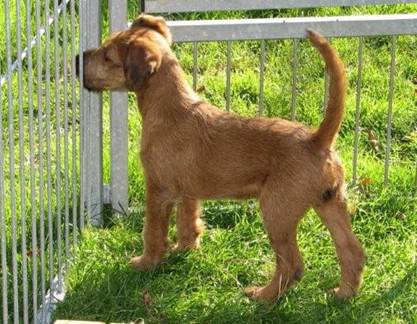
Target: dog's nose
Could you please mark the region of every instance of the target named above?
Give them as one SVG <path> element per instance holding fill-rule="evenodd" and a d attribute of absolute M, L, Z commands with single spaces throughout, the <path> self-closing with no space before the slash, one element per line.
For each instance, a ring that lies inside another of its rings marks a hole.
<path fill-rule="evenodd" d="M 76 76 L 79 77 L 79 55 L 76 55 L 75 60 L 75 68 Z"/>

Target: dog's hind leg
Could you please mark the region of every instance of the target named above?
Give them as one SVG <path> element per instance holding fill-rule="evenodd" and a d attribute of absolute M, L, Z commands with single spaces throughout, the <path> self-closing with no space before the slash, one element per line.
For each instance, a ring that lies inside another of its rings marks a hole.
<path fill-rule="evenodd" d="M 177 206 L 177 212 L 176 221 L 178 242 L 174 249 L 181 251 L 200 247 L 199 246 L 200 240 L 199 238 L 203 230 L 203 226 L 202 222 L 200 218 L 201 210 L 200 211 L 199 201 L 191 198 L 183 198 L 181 202 Z"/>
<path fill-rule="evenodd" d="M 132 266 L 141 270 L 145 270 L 153 267 L 160 263 L 164 255 L 168 248 L 168 240 L 169 218 L 173 207 L 173 203 L 167 199 L 163 192 L 153 187 L 147 183 L 146 213 L 145 216 L 143 233 L 144 245 L 144 250 L 142 255 L 137 257 L 133 257 L 130 262 Z"/>
<path fill-rule="evenodd" d="M 284 201 L 274 194 L 269 194 L 261 197 L 260 202 L 265 228 L 268 233 L 270 241 L 275 253 L 276 261 L 276 269 L 272 281 L 264 287 L 252 287 L 245 289 L 245 294 L 254 299 L 265 300 L 273 300 L 279 297 L 296 281 L 302 278 L 303 270 L 303 262 L 297 245 L 296 234 L 297 226 L 306 209 L 301 207 L 291 208 L 285 205 Z"/>
<path fill-rule="evenodd" d="M 341 280 L 339 286 L 333 289 L 335 296 L 342 299 L 346 299 L 354 296 L 357 292 L 361 283 L 361 278 L 365 256 L 364 252 L 358 240 L 352 231 L 350 217 L 347 211 L 346 203 L 342 192 L 338 191 L 331 197 L 326 197 L 326 202 L 314 208 L 320 217 L 322 221 L 329 230 L 335 245 L 341 268 Z"/>

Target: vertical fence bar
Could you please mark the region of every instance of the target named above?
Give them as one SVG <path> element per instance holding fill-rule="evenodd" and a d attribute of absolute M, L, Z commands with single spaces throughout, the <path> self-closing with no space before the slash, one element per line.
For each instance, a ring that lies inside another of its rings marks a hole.
<path fill-rule="evenodd" d="M 26 21 L 27 43 L 27 62 L 28 84 L 28 99 L 29 121 L 29 159 L 31 168 L 30 169 L 30 201 L 31 209 L 30 213 L 31 217 L 31 231 L 32 238 L 31 242 L 32 264 L 32 291 L 37 294 L 37 279 L 38 274 L 37 267 L 38 267 L 37 260 L 37 222 L 35 210 L 36 209 L 35 180 L 34 156 L 35 152 L 34 147 L 34 123 L 33 100 L 33 77 L 32 54 L 31 45 L 32 41 L 31 18 L 32 14 L 31 9 L 31 0 L 26 0 Z"/>
<path fill-rule="evenodd" d="M 20 195 L 20 206 L 21 228 L 21 235 L 22 271 L 23 311 L 23 322 L 28 324 L 28 305 L 27 260 L 27 254 L 26 237 L 27 233 L 26 228 L 26 210 L 25 189 L 26 181 L 24 165 L 25 160 L 24 143 L 25 135 L 24 137 L 23 114 L 23 97 L 22 63 L 21 32 L 21 22 L 20 18 L 21 2 L 16 0 L 16 36 L 17 58 L 18 86 L 18 107 L 19 111 L 18 115 L 19 124 L 18 128 L 19 140 L 19 173 Z"/>
<path fill-rule="evenodd" d="M 2 317 L 3 323 L 8 323 L 8 296 L 7 294 L 8 290 L 7 273 L 8 275 L 7 259 L 6 232 L 5 212 L 4 203 L 4 167 L 3 134 L 3 124 L 4 123 L 0 122 L 0 232 L 1 254 L 1 265 L 3 270 L 2 273 Z M 3 101 L 2 90 L 0 86 L 0 121 L 4 120 L 3 119 L 3 110 L 2 103 Z"/>
<path fill-rule="evenodd" d="M 227 41 L 227 58 L 226 77 L 226 110 L 230 112 L 231 90 L 231 53 L 231 41 Z"/>
<path fill-rule="evenodd" d="M 126 93 L 118 92 L 111 92 L 111 161 L 111 202 L 113 211 L 125 215 L 128 213 L 128 126 L 128 97 Z M 113 32 L 123 30 L 127 28 L 127 0 L 112 0 L 109 2 L 110 18 L 110 31 Z"/>
<path fill-rule="evenodd" d="M 391 42 L 391 60 L 390 67 L 389 88 L 388 101 L 387 124 L 387 137 L 385 155 L 384 179 L 384 185 L 387 185 L 388 181 L 389 173 L 390 159 L 391 147 L 391 143 L 392 135 L 391 137 L 392 125 L 392 117 L 393 99 L 394 89 L 395 75 L 396 53 L 396 37 L 392 35 Z"/>
<path fill-rule="evenodd" d="M 102 98 L 100 94 L 94 93 L 89 93 L 83 89 L 85 99 L 83 109 L 85 109 L 87 115 L 86 126 L 86 147 L 82 150 L 88 155 L 84 157 L 87 163 L 87 167 L 83 169 L 86 179 L 87 213 L 91 224 L 95 226 L 101 226 L 103 222 L 102 214 L 103 210 L 103 192 L 102 169 L 102 150 L 103 146 L 102 139 Z M 101 0 L 90 0 L 87 2 L 88 8 L 84 15 L 86 26 L 85 34 L 87 35 L 85 46 L 88 48 L 99 46 L 101 39 Z"/>
<path fill-rule="evenodd" d="M 67 45 L 68 41 L 67 28 L 67 5 L 64 5 L 62 12 L 63 46 L 62 55 L 63 77 L 63 86 L 64 108 L 64 233 L 65 255 L 65 269 L 67 269 L 69 254 L 69 173 L 69 161 L 68 161 L 69 140 L 68 99 L 68 93 L 67 89 L 68 81 L 68 76 Z"/>
<path fill-rule="evenodd" d="M 77 159 L 77 142 L 76 135 L 77 131 L 76 108 L 77 107 L 75 87 L 76 65 L 75 57 L 76 53 L 76 45 L 75 38 L 76 40 L 75 27 L 75 0 L 71 0 L 70 4 L 71 38 L 71 110 L 72 114 L 71 125 L 71 167 L 72 201 L 72 225 L 73 241 L 74 245 L 77 245 L 77 234 L 78 228 L 77 221 L 78 223 L 77 216 L 77 167 L 76 163 Z"/>
<path fill-rule="evenodd" d="M 80 100 L 81 122 L 81 131 L 82 139 L 80 153 L 81 151 L 82 167 L 82 195 L 81 208 L 85 211 L 81 215 L 81 231 L 84 227 L 86 222 L 87 222 L 91 219 L 90 194 L 90 184 L 89 163 L 88 159 L 89 155 L 89 146 L 90 148 L 89 137 L 90 130 L 89 115 L 90 115 L 88 111 L 90 102 L 90 94 L 83 86 L 84 82 L 83 77 L 83 50 L 89 49 L 88 43 L 89 28 L 88 24 L 90 5 L 88 0 L 81 0 L 80 23 L 80 75 Z"/>
<path fill-rule="evenodd" d="M 7 77 L 7 87 L 8 109 L 8 126 L 9 148 L 9 168 L 10 182 L 9 186 L 10 194 L 11 221 L 12 253 L 12 268 L 13 290 L 13 323 L 18 324 L 19 318 L 19 304 L 18 281 L 17 249 L 17 231 L 15 186 L 14 153 L 14 126 L 13 122 L 14 118 L 14 111 L 12 89 L 12 63 L 11 40 L 11 26 L 10 5 L 9 0 L 5 0 L 5 7 L 6 47 Z"/>
<path fill-rule="evenodd" d="M 198 76 L 198 42 L 193 42 L 193 88 L 195 92 L 197 90 Z"/>
<path fill-rule="evenodd" d="M 54 66 L 55 114 L 56 149 L 55 155 L 56 155 L 55 175 L 56 179 L 56 228 L 57 250 L 57 260 L 58 282 L 58 292 L 61 292 L 62 288 L 62 246 L 61 223 L 61 214 L 62 210 L 61 201 L 61 111 L 60 88 L 60 68 L 59 63 L 61 60 L 60 54 L 59 37 L 58 4 L 58 0 L 54 0 L 53 5 L 53 17 L 54 21 L 53 25 L 54 31 Z M 52 299 L 52 294 L 50 294 Z"/>
<path fill-rule="evenodd" d="M 51 36 L 49 24 L 50 16 L 50 0 L 45 0 L 45 26 L 46 30 L 45 47 L 45 91 L 46 121 L 46 144 L 47 148 L 46 155 L 47 189 L 47 200 L 48 204 L 47 209 L 48 233 L 48 269 L 49 287 L 53 287 L 54 267 L 54 252 L 53 243 L 54 239 L 52 207 L 52 190 L 51 145 L 51 96 L 50 55 L 51 50 L 50 41 Z M 42 322 L 45 321 L 46 312 L 46 308 L 42 307 L 41 316 Z M 45 286 L 45 291 L 42 291 L 42 303 L 45 303 L 46 288 Z M 41 242 L 45 240 L 45 238 L 42 234 L 41 238 Z"/>
<path fill-rule="evenodd" d="M 80 230 L 84 229 L 85 221 L 85 208 L 87 200 L 87 196 L 88 190 L 86 190 L 87 184 L 87 178 L 88 170 L 86 171 L 85 151 L 87 148 L 87 143 L 86 138 L 87 132 L 86 113 L 83 108 L 86 104 L 87 99 L 86 96 L 86 92 L 83 88 L 83 52 L 86 44 L 85 29 L 86 31 L 85 15 L 87 8 L 86 0 L 80 0 L 79 7 L 79 54 L 79 96 L 80 126 L 80 136 L 79 151 L 80 153 L 79 158 L 81 183 L 80 190 Z"/>
<path fill-rule="evenodd" d="M 261 40 L 260 47 L 260 61 L 259 82 L 259 101 L 258 106 L 259 104 L 258 111 L 258 116 L 262 116 L 264 111 L 264 82 L 265 62 L 266 51 L 265 49 L 266 45 L 266 41 L 265 40 Z"/>
<path fill-rule="evenodd" d="M 291 99 L 291 120 L 294 121 L 296 117 L 296 109 L 297 89 L 297 85 L 298 63 L 298 57 L 299 39 L 294 39 L 293 41 L 292 62 L 292 79 L 291 94 L 292 92 Z"/>
<path fill-rule="evenodd" d="M 41 8 L 40 1 L 36 0 L 36 29 L 37 33 L 36 44 L 36 55 L 37 77 L 37 98 L 38 120 L 38 126 L 39 148 L 38 152 L 39 164 L 39 235 L 40 247 L 39 251 L 40 257 L 41 296 L 43 301 L 45 297 L 45 264 L 44 221 L 44 184 L 43 171 L 44 167 L 43 154 L 43 106 L 42 99 L 43 95 L 42 82 L 42 55 L 40 34 L 41 18 Z M 37 282 L 38 278 L 34 276 L 37 271 L 37 250 L 32 250 L 32 263 L 36 271 L 33 274 L 33 318 L 36 322 L 38 305 L 37 302 L 37 293 L 38 295 Z M 37 229 L 36 224 L 36 215 L 32 215 L 33 219 L 32 224 L 32 232 L 36 233 Z M 34 244 L 34 239 L 32 236 L 32 248 L 36 247 Z"/>
<path fill-rule="evenodd" d="M 363 50 L 363 37 L 359 37 L 358 58 L 358 74 L 356 86 L 356 99 L 355 122 L 354 144 L 353 157 L 353 162 L 352 171 L 353 183 L 356 183 L 357 179 L 357 171 L 358 155 L 358 151 L 360 131 L 360 125 L 361 103 L 361 99 L 362 77 L 362 72 Z"/>
<path fill-rule="evenodd" d="M 83 113 L 83 122 L 82 120 L 83 128 L 83 146 L 82 150 L 83 154 L 83 179 L 84 200 L 82 204 L 85 208 L 85 212 L 86 220 L 82 217 L 82 228 L 84 228 L 84 222 L 89 223 L 91 220 L 91 196 L 90 187 L 91 183 L 90 176 L 90 163 L 89 159 L 90 153 L 90 111 L 89 113 L 90 105 L 90 101 L 91 93 L 82 87 L 81 89 L 82 95 L 82 104 L 81 110 Z M 90 8 L 91 4 L 88 0 L 84 0 L 84 8 L 82 8 L 83 26 L 83 34 L 79 37 L 83 37 L 83 43 L 82 48 L 87 50 L 90 46 L 88 44 L 88 37 L 90 34 L 90 28 L 88 23 L 89 17 Z M 79 66 L 82 66 L 81 61 Z"/>

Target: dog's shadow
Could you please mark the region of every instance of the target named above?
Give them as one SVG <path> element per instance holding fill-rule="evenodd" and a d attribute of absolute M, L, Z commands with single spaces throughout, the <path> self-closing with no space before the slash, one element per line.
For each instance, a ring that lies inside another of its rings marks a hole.
<path fill-rule="evenodd" d="M 229 201 L 225 200 L 223 201 L 206 201 L 204 204 L 204 209 L 203 216 L 204 220 L 209 227 L 216 227 L 225 229 L 229 229 L 235 227 L 235 225 L 242 221 L 242 218 L 244 218 L 251 221 L 260 220 L 258 216 L 259 211 L 258 204 L 255 200 L 239 201 Z"/>
<path fill-rule="evenodd" d="M 98 320 L 110 322 L 136 321 L 143 318 L 147 322 L 164 322 L 168 323 L 189 322 L 232 323 L 236 322 L 253 323 L 265 322 L 270 323 L 296 323 L 329 322 L 339 323 L 367 322 L 374 319 L 375 314 L 391 306 L 396 299 L 410 293 L 411 287 L 417 276 L 417 264 L 410 267 L 405 276 L 390 287 L 381 292 L 366 296 L 365 302 L 360 295 L 352 301 L 344 302 L 338 301 L 329 296 L 325 301 L 316 302 L 312 296 L 323 292 L 316 286 L 317 292 L 311 293 L 301 283 L 289 292 L 279 301 L 273 304 L 254 302 L 245 297 L 237 284 L 232 282 L 222 283 L 220 274 L 210 274 L 206 264 L 196 264 L 192 254 L 199 252 L 171 253 L 163 264 L 155 270 L 147 272 L 140 272 L 133 269 L 128 265 L 128 257 L 142 248 L 135 242 L 124 243 L 125 255 L 105 254 L 96 266 L 86 262 L 92 269 L 77 269 L 77 273 L 72 273 L 69 280 L 74 282 L 70 287 L 63 304 L 59 305 L 55 317 L 60 318 L 75 318 L 81 320 Z M 203 281 L 207 278 L 208 285 Z M 206 294 L 207 298 L 201 297 Z"/>
<path fill-rule="evenodd" d="M 200 257 L 204 250 L 181 253 L 170 253 L 162 265 L 152 271 L 142 272 L 132 269 L 128 263 L 130 257 L 139 254 L 142 250 L 142 240 L 138 234 L 142 228 L 143 209 L 137 215 L 129 217 L 119 224 L 117 220 L 107 224 L 104 229 L 94 230 L 82 240 L 79 253 L 68 277 L 69 289 L 63 303 L 58 306 L 55 319 L 99 320 L 109 322 L 123 322 L 136 321 L 142 318 L 148 323 L 157 322 L 178 323 L 193 322 L 228 323 L 242 322 L 247 323 L 267 323 L 356 322 L 370 322 L 376 314 L 393 305 L 396 299 L 404 300 L 412 289 L 413 282 L 417 282 L 417 265 L 411 266 L 403 277 L 394 284 L 373 294 L 361 294 L 351 301 L 343 302 L 336 300 L 329 296 L 323 299 L 323 291 L 332 285 L 332 281 L 337 280 L 337 274 L 332 278 L 327 278 L 320 284 L 308 285 L 309 275 L 274 304 L 267 304 L 250 301 L 243 293 L 243 286 L 249 285 L 259 278 L 255 264 L 242 269 L 237 283 L 220 273 L 216 273 L 220 267 L 211 267 L 209 258 Z M 234 205 L 228 222 L 219 225 L 216 218 L 217 212 L 224 212 L 224 208 L 213 205 L 212 213 L 207 215 L 205 207 L 206 223 L 225 228 L 231 228 L 244 208 L 249 217 L 257 217 L 254 206 L 248 205 Z M 317 274 L 311 274 L 311 280 L 316 280 Z M 404 314 L 411 316 L 411 311 L 404 310 Z"/>

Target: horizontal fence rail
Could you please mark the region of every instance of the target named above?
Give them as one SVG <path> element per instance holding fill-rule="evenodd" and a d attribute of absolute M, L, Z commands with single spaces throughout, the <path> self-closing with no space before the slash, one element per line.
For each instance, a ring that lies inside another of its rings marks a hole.
<path fill-rule="evenodd" d="M 403 0 L 404 1 L 390 0 L 299 0 L 295 1 L 281 0 L 216 0 L 209 1 L 192 0 L 149 0 L 145 2 L 145 11 L 151 13 L 164 13 L 187 12 L 219 11 L 242 10 L 254 10 L 275 9 L 325 7 L 344 6 L 378 5 L 386 4 L 415 3 L 415 1 Z"/>
<path fill-rule="evenodd" d="M 389 35 L 396 35 L 417 34 L 417 14 L 400 14 L 396 15 L 376 15 L 354 16 L 322 17 L 284 18 L 250 19 L 228 20 L 209 20 L 187 21 L 169 21 L 168 24 L 171 29 L 174 42 L 212 41 L 235 40 L 258 40 L 275 39 L 304 38 L 306 34 L 306 29 L 310 28 L 319 32 L 328 37 L 376 36 Z"/>

